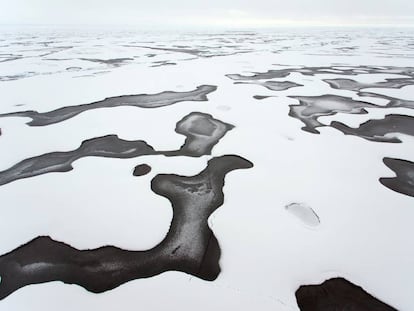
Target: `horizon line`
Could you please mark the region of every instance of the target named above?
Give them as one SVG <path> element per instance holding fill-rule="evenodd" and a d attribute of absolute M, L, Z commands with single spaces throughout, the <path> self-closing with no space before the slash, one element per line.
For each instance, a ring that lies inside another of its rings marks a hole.
<path fill-rule="evenodd" d="M 204 24 L 190 23 L 187 24 L 171 23 L 158 24 L 146 23 L 141 24 L 137 23 L 134 24 L 130 23 L 65 23 L 0 23 L 0 27 L 14 26 L 29 27 L 46 27 L 50 26 L 59 27 L 116 27 L 120 28 L 125 27 L 130 27 L 134 28 L 138 27 L 147 28 L 168 28 L 172 27 L 183 28 L 193 27 L 202 28 L 227 28 L 254 29 L 291 28 L 299 28 L 308 27 L 319 28 L 317 27 L 326 28 L 332 27 L 355 28 L 403 28 L 414 28 L 414 24 L 390 23 L 330 23 L 308 22 L 300 22 L 279 23 L 271 24 L 248 24 L 226 23 L 208 23 Z"/>

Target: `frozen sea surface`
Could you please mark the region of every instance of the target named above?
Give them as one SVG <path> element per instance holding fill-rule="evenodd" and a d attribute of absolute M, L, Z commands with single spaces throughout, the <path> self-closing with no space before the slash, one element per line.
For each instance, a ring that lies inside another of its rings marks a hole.
<path fill-rule="evenodd" d="M 24 28 L 0 28 L 0 180 L 7 180 L 0 187 L 1 224 L 0 229 L 0 310 L 103 310 L 123 309 L 164 310 L 166 305 L 173 310 L 298 310 L 310 306 L 300 299 L 320 300 L 319 311 L 328 301 L 317 293 L 335 290 L 330 297 L 341 308 L 342 298 L 337 293 L 358 291 L 354 284 L 369 293 L 357 297 L 375 297 L 372 303 L 386 310 L 413 310 L 414 248 L 410 246 L 414 215 L 414 30 L 409 28 L 347 29 L 281 29 L 254 31 L 145 32 L 136 30 Z M 127 266 L 146 268 L 137 275 L 116 279 Z M 143 173 L 133 174 L 143 164 Z"/>

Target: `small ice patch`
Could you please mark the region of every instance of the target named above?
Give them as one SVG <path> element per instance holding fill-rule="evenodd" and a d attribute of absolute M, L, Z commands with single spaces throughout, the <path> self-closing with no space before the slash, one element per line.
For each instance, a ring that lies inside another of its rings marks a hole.
<path fill-rule="evenodd" d="M 320 224 L 320 220 L 318 216 L 312 208 L 303 203 L 292 203 L 285 206 L 285 209 L 293 215 L 298 218 L 305 224 L 309 226 L 314 227 L 318 226 Z"/>

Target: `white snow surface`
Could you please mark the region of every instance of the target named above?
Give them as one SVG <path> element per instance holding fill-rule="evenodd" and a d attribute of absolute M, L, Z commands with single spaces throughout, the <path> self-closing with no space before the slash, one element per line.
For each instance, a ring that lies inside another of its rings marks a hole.
<path fill-rule="evenodd" d="M 111 244 L 129 250 L 147 250 L 162 240 L 169 228 L 172 212 L 170 202 L 150 191 L 150 181 L 156 174 L 169 173 L 192 176 L 203 170 L 211 157 L 234 153 L 254 162 L 254 168 L 230 172 L 225 179 L 224 203 L 209 219 L 209 224 L 219 242 L 222 254 L 220 260 L 221 272 L 217 280 L 210 282 L 179 272 L 167 272 L 151 278 L 134 280 L 102 294 L 93 294 L 78 286 L 55 282 L 26 286 L 0 302 L 0 310 L 18 311 L 75 310 L 165 310 L 166 306 L 172 310 L 298 310 L 294 293 L 300 285 L 320 283 L 329 278 L 340 276 L 362 287 L 374 296 L 400 310 L 413 310 L 414 249 L 410 240 L 414 235 L 414 198 L 390 190 L 379 183 L 378 178 L 395 176 L 382 162 L 383 156 L 414 160 L 414 137 L 402 136 L 402 144 L 377 143 L 344 134 L 330 127 L 319 128 L 321 135 L 304 132 L 300 120 L 288 116 L 289 105 L 299 103 L 289 95 L 311 96 L 334 94 L 359 98 L 353 92 L 332 89 L 321 79 L 346 78 L 369 82 L 400 76 L 391 74 L 377 75 L 342 76 L 335 73 L 311 76 L 296 73 L 273 81 L 291 81 L 305 85 L 274 93 L 260 85 L 234 83 L 225 74 L 251 74 L 272 69 L 343 65 L 412 66 L 414 58 L 412 30 L 397 29 L 347 30 L 278 29 L 259 32 L 186 33 L 110 32 L 49 29 L 37 30 L 7 29 L 0 32 L 0 61 L 15 56 L 19 59 L 0 62 L 0 113 L 27 110 L 43 112 L 66 106 L 89 103 L 113 96 L 171 91 L 189 91 L 202 84 L 217 85 L 218 90 L 208 95 L 207 102 L 184 102 L 156 109 L 125 107 L 91 110 L 63 122 L 43 127 L 28 127 L 29 118 L 0 118 L 0 171 L 26 158 L 54 151 L 75 150 L 84 139 L 110 134 L 129 140 L 143 139 L 157 150 L 175 150 L 183 144 L 185 137 L 174 132 L 176 122 L 192 111 L 208 113 L 217 119 L 235 125 L 213 149 L 212 155 L 198 158 L 147 156 L 132 159 L 84 158 L 74 161 L 72 172 L 52 173 L 16 181 L 0 187 L 0 254 L 6 253 L 40 235 L 47 235 L 83 250 Z M 319 118 L 324 124 L 336 119 L 353 127 L 372 118 L 381 118 L 390 112 L 414 116 L 414 110 L 403 108 L 369 109 L 369 114 L 361 115 L 340 114 Z M 292 202 L 305 202 L 319 216 L 321 224 L 311 230 L 286 211 L 285 206 Z M 380 91 L 383 95 L 414 100 L 414 86 Z M 153 169 L 148 175 L 137 177 L 132 176 L 133 167 L 142 163 L 148 163 Z M 204 51 L 196 55 L 174 51 L 150 49 L 136 46 L 196 49 Z M 87 59 L 131 58 L 117 66 L 82 60 Z M 155 61 L 168 61 L 176 64 L 153 67 Z M 277 95 L 260 101 L 254 99 L 254 95 Z"/>

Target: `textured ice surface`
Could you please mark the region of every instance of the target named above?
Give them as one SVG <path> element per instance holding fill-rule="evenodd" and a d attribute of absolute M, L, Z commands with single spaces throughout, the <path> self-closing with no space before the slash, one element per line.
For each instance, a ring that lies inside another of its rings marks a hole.
<path fill-rule="evenodd" d="M 151 171 L 151 167 L 149 165 L 145 164 L 141 164 L 139 165 L 138 165 L 134 168 L 133 173 L 134 176 L 142 176 L 147 174 Z"/>
<path fill-rule="evenodd" d="M 358 92 L 358 95 L 362 97 L 370 97 L 384 99 L 388 101 L 386 108 L 405 108 L 414 109 L 414 100 L 408 100 L 397 98 L 390 96 L 369 92 Z"/>
<path fill-rule="evenodd" d="M 335 278 L 326 281 L 319 285 L 309 285 L 301 286 L 296 292 L 296 296 L 300 310 L 303 311 L 329 311 L 333 310 L 340 311 L 352 310 L 359 311 L 370 311 L 374 310 L 381 311 L 395 311 L 396 309 L 382 302 L 365 291 L 360 287 L 342 278 Z"/>
<path fill-rule="evenodd" d="M 388 157 L 383 159 L 385 165 L 395 172 L 396 177 L 384 177 L 380 178 L 380 182 L 385 186 L 397 192 L 410 196 L 414 197 L 414 162 L 409 161 L 400 159 L 388 158 Z"/>
<path fill-rule="evenodd" d="M 19 163 L 36 157 L 43 170 L 58 169 L 67 155 L 78 149 L 82 142 L 110 136 L 114 139 L 98 148 L 108 156 L 107 149 L 122 152 L 115 157 L 87 156 L 75 159 L 69 172 L 42 174 L 1 186 L 0 254 L 16 254 L 18 247 L 38 237 L 53 246 L 60 246 L 77 256 L 64 259 L 76 261 L 78 254 L 93 254 L 109 245 L 116 245 L 118 250 L 150 250 L 167 236 L 174 216 L 170 200 L 151 191 L 150 182 L 154 176 L 195 176 L 206 168 L 207 161 L 225 154 L 237 154 L 253 161 L 255 168 L 227 174 L 223 207 L 203 218 L 220 244 L 220 275 L 212 283 L 175 270 L 128 282 L 102 295 L 93 295 L 78 286 L 66 286 L 59 281 L 27 286 L 1 301 L 0 309 L 17 311 L 80 310 L 112 310 L 114 305 L 125 311 L 138 304 L 150 310 L 165 310 L 165 301 L 173 310 L 240 310 L 287 311 L 300 310 L 294 292 L 303 284 L 318 284 L 341 275 L 359 286 L 374 297 L 399 310 L 413 310 L 412 283 L 414 250 L 406 240 L 414 234 L 412 223 L 414 216 L 410 164 L 414 159 L 413 137 L 400 126 L 414 116 L 413 32 L 409 29 L 360 29 L 308 28 L 247 31 L 189 31 L 145 32 L 135 29 L 100 29 L 14 28 L 1 26 L 0 31 L 0 114 L 28 111 L 32 114 L 0 118 L 0 171 L 4 172 Z M 40 260 L 8 266 L 7 271 L 18 270 L 29 276 L 42 270 L 40 281 L 47 281 L 47 271 L 56 279 L 67 281 L 69 269 L 57 277 L 48 260 Z M 285 209 L 286 202 L 306 202 L 321 218 L 321 224 L 313 231 Z M 96 103 L 119 103 L 127 99 L 140 104 L 144 98 L 160 99 L 159 103 L 171 102 L 173 96 L 180 103 L 153 109 L 141 109 L 129 104 L 82 110 Z M 331 123 L 353 130 L 370 123 L 367 135 L 371 140 L 350 137 L 331 127 Z M 109 261 L 99 266 L 99 260 L 90 262 L 85 267 L 116 271 L 116 263 Z M 153 168 L 149 174 L 134 178 L 133 169 L 142 162 Z M 150 153 L 137 158 L 119 157 L 133 154 L 138 141 Z M 204 182 L 187 188 L 186 192 L 202 198 Z M 49 126 L 25 126 L 27 122 L 35 122 L 31 115 L 37 116 Z M 9 289 L 23 280 L 2 277 Z M 389 115 L 405 116 L 387 125 L 382 121 Z M 375 143 L 372 138 L 403 141 L 397 144 Z M 105 273 L 100 286 L 109 285 L 111 278 Z M 38 157 L 63 152 L 63 158 Z M 337 295 L 329 301 L 337 306 L 342 300 Z M 209 101 L 189 100 L 204 94 Z M 171 179 L 166 188 L 174 189 L 176 180 Z M 30 174 L 31 161 L 22 171 Z M 199 86 L 211 86 L 211 92 Z M 196 237 L 192 232 L 185 240 Z"/>
<path fill-rule="evenodd" d="M 233 126 L 215 119 L 211 115 L 193 112 L 178 122 L 176 132 L 187 137 L 180 149 L 172 151 L 157 151 L 151 146 L 144 141 L 140 140 L 134 141 L 129 141 L 121 139 L 116 135 L 109 135 L 98 137 L 83 141 L 81 145 L 75 150 L 64 152 L 53 152 L 26 159 L 18 163 L 6 170 L 0 172 L 0 186 L 19 179 L 37 176 L 53 172 L 67 172 L 73 170 L 72 163 L 81 158 L 86 157 L 102 157 L 128 159 L 146 155 L 189 156 L 196 157 L 210 154 L 213 147 Z"/>
<path fill-rule="evenodd" d="M 216 238 L 208 226 L 207 220 L 210 215 L 223 204 L 224 198 L 223 188 L 225 175 L 233 170 L 250 168 L 254 165 L 246 159 L 233 155 L 227 155 L 210 160 L 207 167 L 197 175 L 188 177 L 170 174 L 164 174 L 155 176 L 151 183 L 152 190 L 157 194 L 165 197 L 171 202 L 173 210 L 173 216 L 170 228 L 164 240 L 153 248 L 146 251 L 130 251 L 111 246 L 106 246 L 91 250 L 79 250 L 61 242 L 54 241 L 49 237 L 38 237 L 13 251 L 0 257 L 0 273 L 2 280 L 0 287 L 0 299 L 4 298 L 23 286 L 59 280 L 65 283 L 79 285 L 92 292 L 99 293 L 112 289 L 124 283 L 134 279 L 150 277 L 169 270 L 173 270 L 185 272 L 206 280 L 214 280 L 220 272 L 219 262 L 220 254 L 220 248 Z"/>
<path fill-rule="evenodd" d="M 363 89 L 370 88 L 401 88 L 405 86 L 414 85 L 414 78 L 394 78 L 392 79 L 386 79 L 386 81 L 371 83 L 363 83 L 350 79 L 324 79 L 324 81 L 329 84 L 332 88 L 337 89 L 353 91 L 359 91 Z"/>
<path fill-rule="evenodd" d="M 122 106 L 130 106 L 142 108 L 156 108 L 166 106 L 185 101 L 208 101 L 206 95 L 216 90 L 217 86 L 207 85 L 198 86 L 195 90 L 188 92 L 173 92 L 167 91 L 157 94 L 147 95 L 149 94 L 131 95 L 127 95 L 108 98 L 97 102 L 75 106 L 63 107 L 56 110 L 43 113 L 40 113 L 36 111 L 25 111 L 0 114 L 0 117 L 28 117 L 33 120 L 27 124 L 31 126 L 44 126 L 64 121 L 86 111 L 99 108 L 112 108 Z"/>
<path fill-rule="evenodd" d="M 394 134 L 402 134 L 414 136 L 414 117 L 405 115 L 390 114 L 385 116 L 383 119 L 373 119 L 361 124 L 356 128 L 349 127 L 342 123 L 333 121 L 331 124 L 332 127 L 341 131 L 347 135 L 354 135 L 369 140 L 378 142 L 401 143 L 401 140 Z"/>
<path fill-rule="evenodd" d="M 320 133 L 316 128 L 325 125 L 318 121 L 318 118 L 322 116 L 327 116 L 334 115 L 338 113 L 365 114 L 368 112 L 363 108 L 372 108 L 376 106 L 367 102 L 353 100 L 352 98 L 333 95 L 323 95 L 319 96 L 290 96 L 299 101 L 300 105 L 290 105 L 290 110 L 289 114 L 290 116 L 301 120 L 306 126 L 301 129 L 313 133 Z"/>
<path fill-rule="evenodd" d="M 235 84 L 255 84 L 260 85 L 272 91 L 282 91 L 287 90 L 294 87 L 303 86 L 303 85 L 296 83 L 288 81 L 280 81 L 282 82 L 274 81 L 267 81 L 263 82 L 235 82 Z"/>
<path fill-rule="evenodd" d="M 375 66 L 343 66 L 339 65 L 336 66 L 309 67 L 305 66 L 297 68 L 271 69 L 266 72 L 255 72 L 251 75 L 231 74 L 227 74 L 228 78 L 238 81 L 258 80 L 278 78 L 284 78 L 293 73 L 299 73 L 306 76 L 312 76 L 326 74 L 350 75 L 352 76 L 360 74 L 378 74 L 382 73 L 406 75 L 414 79 L 414 67 Z M 347 89 L 352 86 L 356 88 L 356 84 L 352 82 L 354 80 L 347 79 L 331 80 L 327 79 L 326 82 L 330 84 L 330 83 L 337 88 L 342 88 Z M 397 79 L 397 81 L 393 81 L 378 83 L 379 86 L 393 85 L 398 88 L 399 84 L 409 83 L 406 85 L 411 85 L 414 81 L 411 79 Z M 363 84 L 359 85 L 364 89 Z"/>

